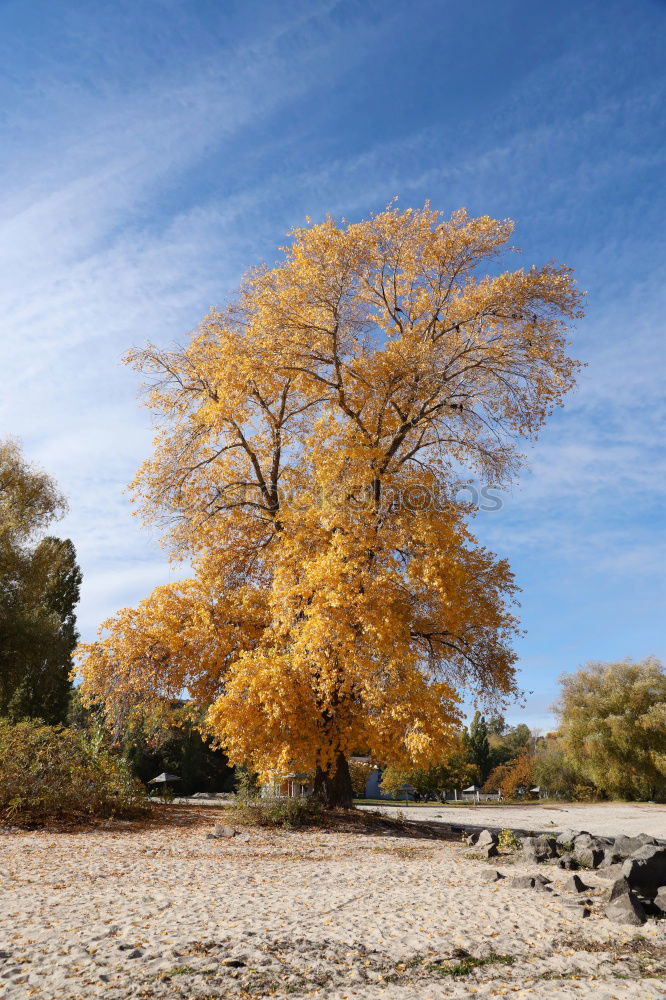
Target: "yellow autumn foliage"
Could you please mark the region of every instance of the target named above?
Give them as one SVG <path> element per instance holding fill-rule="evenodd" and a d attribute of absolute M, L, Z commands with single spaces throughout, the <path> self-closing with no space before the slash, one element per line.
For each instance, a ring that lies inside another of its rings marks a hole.
<path fill-rule="evenodd" d="M 497 486 L 510 480 L 520 465 L 519 441 L 533 437 L 573 384 L 577 364 L 568 357 L 567 327 L 580 313 L 580 296 L 569 270 L 553 265 L 486 275 L 480 270 L 507 247 L 513 223 L 457 212 L 447 219 L 427 205 L 416 212 L 393 207 L 358 224 L 325 222 L 296 229 L 278 264 L 249 272 L 231 306 L 210 312 L 185 347 L 168 352 L 152 345 L 129 354 L 129 362 L 147 377 L 147 402 L 158 423 L 154 451 L 132 485 L 145 521 L 160 524 L 174 558 L 191 560 L 193 578 L 155 590 L 137 609 L 125 609 L 105 625 L 99 641 L 78 651 L 86 696 L 114 710 L 186 692 L 208 710 L 208 724 L 233 761 L 265 774 L 292 768 L 330 772 L 341 756 L 367 746 L 376 760 L 421 767 L 451 752 L 462 690 L 505 698 L 514 692 L 515 585 L 508 564 L 477 545 L 466 524 L 469 510 L 454 497 L 469 471 Z"/>

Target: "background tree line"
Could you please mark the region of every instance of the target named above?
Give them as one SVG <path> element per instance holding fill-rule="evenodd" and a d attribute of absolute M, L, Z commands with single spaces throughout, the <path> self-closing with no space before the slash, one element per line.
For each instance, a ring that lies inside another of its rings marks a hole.
<path fill-rule="evenodd" d="M 533 732 L 524 724 L 508 726 L 501 714 L 486 718 L 477 711 L 468 728 L 461 731 L 457 751 L 445 762 L 426 769 L 387 769 L 382 777 L 382 791 L 397 796 L 402 785 L 411 785 L 417 798 L 435 800 L 452 790 L 478 783 L 486 793 L 500 792 L 506 800 L 529 794 L 531 788 L 539 787 L 544 796 L 578 800 L 613 799 L 666 801 L 666 675 L 663 664 L 653 656 L 639 662 L 628 660 L 611 663 L 592 662 L 572 674 L 561 676 L 561 698 L 554 708 L 559 721 L 558 730 L 543 736 Z"/>
<path fill-rule="evenodd" d="M 514 797 L 520 789 L 540 785 L 551 796 L 580 799 L 666 800 L 666 675 L 663 664 L 653 656 L 640 662 L 625 660 L 613 663 L 592 662 L 576 672 L 561 678 L 561 697 L 555 709 L 560 724 L 557 731 L 526 745 L 514 761 L 498 766 L 490 774 L 483 788 L 489 791 L 501 790 L 505 797 Z"/>
<path fill-rule="evenodd" d="M 428 768 L 401 769 L 393 767 L 386 768 L 382 776 L 381 787 L 385 794 L 398 796 L 401 786 L 411 786 L 417 798 L 422 800 L 443 798 L 445 794 L 473 785 L 480 786 L 496 768 L 515 761 L 533 739 L 530 729 L 523 723 L 510 727 L 503 716 L 495 714 L 487 720 L 480 712 L 476 711 L 470 725 L 459 732 L 453 752 L 445 762 L 435 764 Z"/>

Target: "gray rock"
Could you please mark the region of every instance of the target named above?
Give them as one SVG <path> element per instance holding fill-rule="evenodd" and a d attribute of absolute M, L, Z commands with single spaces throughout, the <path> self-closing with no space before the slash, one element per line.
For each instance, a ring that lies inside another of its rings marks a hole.
<path fill-rule="evenodd" d="M 571 830 L 564 830 L 556 837 L 556 844 L 561 854 L 562 853 L 570 853 L 575 839 L 581 833 Z"/>
<path fill-rule="evenodd" d="M 522 840 L 522 852 L 524 860 L 540 863 L 557 857 L 557 846 L 555 838 L 545 836 L 527 837 Z"/>
<path fill-rule="evenodd" d="M 666 886 L 666 847 L 646 845 L 625 861 L 622 867 L 622 873 L 627 879 L 631 888 L 640 890 L 649 896 L 654 897 L 662 886 Z"/>
<path fill-rule="evenodd" d="M 480 846 L 488 844 L 498 844 L 498 835 L 486 829 L 479 831 L 474 831 L 466 837 L 466 842 L 468 846 Z"/>
<path fill-rule="evenodd" d="M 622 870 L 623 864 L 618 863 L 608 867 L 600 867 L 596 870 L 596 874 L 602 879 L 610 881 L 614 881 L 622 877 Z"/>
<path fill-rule="evenodd" d="M 618 863 L 623 862 L 626 856 L 625 854 L 617 850 L 614 846 L 610 846 L 604 849 L 602 859 L 598 867 L 601 868 L 606 868 Z"/>
<path fill-rule="evenodd" d="M 613 839 L 600 836 L 595 836 L 585 832 L 577 835 L 574 840 L 573 847 L 574 854 L 579 850 L 589 848 L 602 851 L 613 845 Z"/>
<path fill-rule="evenodd" d="M 519 889 L 533 889 L 535 886 L 535 878 L 531 876 L 516 876 L 511 879 L 511 887 Z"/>
<path fill-rule="evenodd" d="M 479 835 L 477 841 L 477 845 L 492 844 L 497 845 L 499 840 L 498 835 L 486 829 L 484 829 Z"/>
<path fill-rule="evenodd" d="M 564 855 L 559 859 L 558 863 L 558 867 L 565 870 L 570 870 L 575 871 L 579 869 L 579 865 L 575 858 L 571 855 Z"/>
<path fill-rule="evenodd" d="M 647 919 L 645 911 L 639 900 L 633 892 L 629 891 L 618 896 L 610 902 L 605 909 L 605 914 L 608 919 L 616 923 L 637 926 L 642 925 Z"/>
<path fill-rule="evenodd" d="M 590 887 L 583 882 L 578 875 L 573 874 L 567 881 L 564 886 L 564 889 L 569 892 L 582 893 L 589 891 Z"/>
<path fill-rule="evenodd" d="M 142 957 L 143 953 L 140 948 L 134 948 L 133 950 L 127 953 L 126 957 L 129 959 L 136 959 Z"/>
<path fill-rule="evenodd" d="M 476 845 L 475 851 L 485 858 L 497 857 L 499 853 L 497 846 L 493 843 L 479 844 Z"/>
<path fill-rule="evenodd" d="M 611 887 L 609 902 L 617 898 L 630 892 L 631 888 L 628 881 L 624 876 L 615 881 Z"/>
<path fill-rule="evenodd" d="M 213 831 L 211 836 L 216 839 L 230 839 L 236 836 L 236 830 L 232 827 L 219 824 L 215 824 Z"/>
<path fill-rule="evenodd" d="M 499 871 L 493 870 L 483 872 L 481 877 L 484 881 L 491 882 L 495 882 L 501 880 L 505 878 Z"/>
<path fill-rule="evenodd" d="M 640 839 L 642 846 L 658 846 L 658 840 L 652 836 L 642 833 L 637 836 L 638 841 Z"/>
<path fill-rule="evenodd" d="M 598 868 L 604 857 L 604 850 L 599 846 L 580 844 L 577 839 L 574 846 L 574 856 L 580 865 L 585 867 L 594 869 Z"/>
<path fill-rule="evenodd" d="M 520 889 L 535 889 L 538 891 L 547 891 L 547 888 L 550 883 L 549 879 L 541 875 L 535 876 L 516 876 L 512 878 L 511 883 L 512 887 Z"/>
<path fill-rule="evenodd" d="M 629 857 L 645 845 L 639 837 L 630 837 L 622 835 L 616 838 L 613 845 L 613 851 L 623 860 Z"/>

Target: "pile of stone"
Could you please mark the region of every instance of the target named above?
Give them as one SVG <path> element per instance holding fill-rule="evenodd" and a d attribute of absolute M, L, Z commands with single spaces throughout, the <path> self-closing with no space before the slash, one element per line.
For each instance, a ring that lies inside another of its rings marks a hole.
<path fill-rule="evenodd" d="M 499 841 L 498 835 L 486 829 L 480 832 L 475 832 L 466 837 L 466 842 L 468 846 L 474 848 L 474 853 L 484 858 L 491 858 L 499 855 L 498 845 Z"/>
<path fill-rule="evenodd" d="M 585 869 L 593 871 L 599 876 L 612 882 L 605 910 L 606 917 L 616 922 L 637 925 L 643 924 L 648 917 L 666 917 L 666 845 L 647 835 L 642 834 L 635 837 L 621 836 L 613 838 L 594 836 L 585 831 L 568 830 L 557 835 L 521 836 L 522 860 L 533 863 L 551 863 L 570 871 Z M 467 836 L 467 843 L 476 853 L 488 858 L 498 857 L 498 835 L 490 831 L 484 830 Z M 547 890 L 550 880 L 542 876 L 522 876 L 511 880 L 514 887 Z M 588 892 L 590 888 L 577 876 L 572 876 L 565 886 L 565 890 L 579 895 Z M 582 914 L 586 916 L 593 901 L 577 899 L 575 905 L 583 907 Z M 487 876 L 492 880 L 504 877 L 496 871 Z"/>

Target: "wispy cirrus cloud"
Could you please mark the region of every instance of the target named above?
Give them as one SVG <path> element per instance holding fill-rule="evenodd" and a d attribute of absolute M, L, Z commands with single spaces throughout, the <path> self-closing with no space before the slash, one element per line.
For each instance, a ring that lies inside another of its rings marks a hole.
<path fill-rule="evenodd" d="M 0 91 L 13 97 L 1 125 L 8 153 L 0 165 L 0 305 L 4 391 L 0 400 L 1 426 L 23 436 L 28 452 L 55 473 L 72 501 L 64 527 L 77 543 L 86 576 L 80 622 L 87 638 L 101 619 L 175 573 L 132 518 L 123 488 L 150 447 L 149 416 L 136 406 L 134 377 L 118 361 L 133 342 L 181 340 L 211 305 L 222 300 L 248 265 L 273 256 L 286 230 L 307 215 L 365 216 L 398 195 L 404 205 L 430 200 L 446 211 L 459 207 L 518 219 L 516 240 L 525 250 L 510 267 L 556 257 L 573 265 L 588 295 L 588 316 L 576 332 L 575 352 L 588 363 L 576 394 L 529 454 L 531 468 L 497 514 L 478 519 L 480 538 L 511 559 L 529 589 L 525 602 L 530 638 L 522 648 L 528 686 L 548 684 L 575 654 L 575 638 L 554 640 L 549 623 L 554 587 L 559 586 L 558 614 L 576 625 L 582 659 L 590 644 L 575 609 L 587 600 L 605 651 L 642 631 L 648 644 L 656 633 L 655 618 L 632 609 L 637 629 L 607 624 L 624 602 L 620 584 L 607 587 L 609 577 L 631 577 L 633 590 L 653 594 L 658 567 L 654 539 L 663 497 L 662 394 L 658 359 L 663 356 L 663 226 L 666 198 L 657 180 L 664 168 L 663 129 L 657 124 L 666 81 L 657 53 L 657 11 L 641 4 L 639 16 L 611 2 L 600 27 L 597 4 L 564 3 L 556 21 L 520 0 L 455 13 L 430 0 L 417 0 L 409 10 L 385 4 L 295 3 L 285 12 L 268 4 L 124 4 L 96 17 L 74 4 L 61 25 L 44 17 L 45 29 L 27 26 L 16 3 L 0 13 L 9 22 L 0 45 L 6 72 Z M 603 584 L 605 608 L 588 601 L 590 587 Z M 507 20 L 521 29 L 522 37 L 507 37 Z M 11 53 L 12 32 L 27 38 Z"/>

